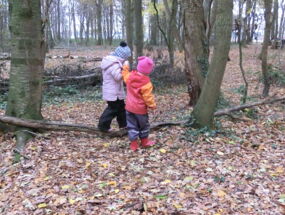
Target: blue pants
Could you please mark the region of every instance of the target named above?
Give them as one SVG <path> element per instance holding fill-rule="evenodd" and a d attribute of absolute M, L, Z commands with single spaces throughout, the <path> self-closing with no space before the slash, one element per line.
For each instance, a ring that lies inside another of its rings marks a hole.
<path fill-rule="evenodd" d="M 148 114 L 135 114 L 128 111 L 126 111 L 127 125 L 128 132 L 128 136 L 130 140 L 131 141 L 135 140 L 139 138 L 141 139 L 143 138 L 147 138 L 149 134 L 150 127 Z"/>

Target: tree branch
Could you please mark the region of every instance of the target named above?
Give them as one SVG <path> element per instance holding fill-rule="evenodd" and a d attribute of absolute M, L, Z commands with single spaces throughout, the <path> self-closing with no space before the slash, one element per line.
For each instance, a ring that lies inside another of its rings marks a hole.
<path fill-rule="evenodd" d="M 89 133 L 101 136 L 112 137 L 121 137 L 127 135 L 127 131 L 125 130 L 120 131 L 102 132 L 96 127 L 80 124 L 71 124 L 55 121 L 34 120 L 22 119 L 14 117 L 9 116 L 5 116 L 1 115 L 0 118 L 0 122 L 11 125 L 22 127 L 30 128 L 38 130 L 64 131 L 76 131 Z M 218 117 L 224 115 L 231 115 L 229 113 L 256 106 L 260 106 L 265 104 L 269 104 L 277 102 L 285 101 L 285 96 L 280 98 L 268 99 L 257 102 L 245 104 L 222 110 L 215 112 L 214 116 Z M 178 121 L 174 122 L 170 121 L 168 122 L 159 122 L 151 124 L 151 130 L 156 130 L 162 127 L 167 126 L 173 126 L 182 125 L 186 124 L 188 120 L 182 120 L 184 121 Z"/>
<path fill-rule="evenodd" d="M 167 45 L 168 47 L 169 45 L 169 44 L 166 34 L 161 27 L 159 20 L 159 14 L 158 10 L 156 6 L 156 0 L 153 0 L 153 5 L 156 12 L 156 15 L 158 27 L 162 34 L 164 38 Z"/>

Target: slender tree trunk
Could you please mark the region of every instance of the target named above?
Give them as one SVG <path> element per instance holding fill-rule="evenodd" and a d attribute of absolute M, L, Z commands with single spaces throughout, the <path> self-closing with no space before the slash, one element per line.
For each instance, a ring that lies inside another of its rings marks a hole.
<path fill-rule="evenodd" d="M 90 8 L 87 7 L 87 4 L 86 6 L 86 11 L 85 9 L 86 13 L 86 32 L 85 36 L 86 46 L 89 44 L 90 30 L 90 25 L 91 13 Z"/>
<path fill-rule="evenodd" d="M 242 33 L 242 43 L 245 47 L 246 46 L 248 39 L 249 33 L 250 27 L 249 29 L 250 21 L 250 12 L 252 7 L 251 2 L 251 0 L 247 0 L 246 3 L 244 19 L 240 19 L 241 25 L 243 30 Z M 244 2 L 243 0 L 239 0 L 239 5 L 241 4 L 243 8 Z"/>
<path fill-rule="evenodd" d="M 58 0 L 57 3 L 57 40 L 60 41 L 61 39 L 61 22 L 60 24 L 61 17 L 60 8 L 61 10 L 60 4 L 60 0 Z"/>
<path fill-rule="evenodd" d="M 134 12 L 135 14 L 134 18 L 135 24 L 135 55 L 136 59 L 140 56 L 144 55 L 143 54 L 144 37 L 143 30 L 143 25 L 142 8 L 142 0 L 136 0 L 134 6 Z"/>
<path fill-rule="evenodd" d="M 130 48 L 132 52 L 133 53 L 133 37 L 134 30 L 133 19 L 134 14 L 133 7 L 133 1 L 131 0 L 125 0 L 126 6 L 125 18 L 126 20 L 126 31 L 127 43 Z M 130 59 L 130 64 L 132 68 L 133 60 L 133 54 L 132 54 L 131 58 Z"/>
<path fill-rule="evenodd" d="M 97 12 L 96 10 L 97 14 L 97 32 L 98 36 L 97 45 L 103 45 L 102 24 L 102 5 L 103 1 L 101 0 L 97 0 L 97 6 L 96 4 Z"/>
<path fill-rule="evenodd" d="M 194 0 L 192 1 L 184 0 L 185 12 L 184 22 L 185 36 L 184 48 L 185 56 L 185 71 L 187 76 L 188 82 L 188 91 L 190 98 L 190 105 L 195 105 L 199 98 L 204 81 L 204 77 L 206 76 L 208 69 L 208 47 L 208 40 L 206 36 L 206 27 L 204 23 L 204 17 L 203 0 Z"/>
<path fill-rule="evenodd" d="M 109 35 L 108 42 L 109 40 L 109 45 L 112 45 L 113 37 L 113 20 L 114 12 L 113 7 L 113 3 L 112 1 L 109 7 L 109 18 L 110 16 L 109 21 Z"/>
<path fill-rule="evenodd" d="M 270 34 L 272 22 L 271 20 L 272 14 L 271 10 L 272 8 L 272 0 L 264 0 L 265 10 L 265 15 L 264 13 L 265 19 L 265 23 L 264 38 L 263 42 L 261 55 L 262 63 L 262 70 L 264 86 L 263 91 L 263 96 L 266 97 L 269 95 L 270 84 L 269 80 L 268 67 L 267 59 L 268 55 L 268 49 L 270 38 Z"/>
<path fill-rule="evenodd" d="M 211 22 L 211 15 L 213 0 L 206 0 L 203 2 L 204 14 L 204 18 L 206 25 L 206 35 L 208 42 L 209 45 L 210 36 L 212 27 Z"/>
<path fill-rule="evenodd" d="M 75 9 L 75 5 L 74 0 L 73 0 L 72 5 L 72 16 L 73 28 L 73 32 L 75 41 L 77 41 L 77 33 L 76 22 Z"/>
<path fill-rule="evenodd" d="M 257 0 L 254 0 L 253 3 L 253 7 L 251 15 L 252 13 L 252 21 L 250 33 L 250 40 L 247 42 L 251 43 L 253 41 L 253 37 L 256 30 L 255 18 L 256 16 L 256 8 Z"/>
<path fill-rule="evenodd" d="M 164 0 L 164 4 L 167 10 L 168 17 L 167 15 L 167 17 L 169 22 L 166 23 L 169 23 L 167 29 L 167 38 L 168 38 L 166 42 L 167 44 L 169 55 L 170 65 L 173 66 L 174 66 L 174 35 L 175 35 L 174 31 L 177 30 L 176 21 L 177 12 L 178 8 L 178 2 L 177 0 L 173 0 L 171 10 L 169 7 L 167 0 Z M 178 42 L 180 41 L 178 38 Z"/>
<path fill-rule="evenodd" d="M 277 39 L 278 27 L 278 11 L 279 9 L 278 0 L 274 0 L 273 7 L 274 8 L 273 11 L 272 17 L 271 32 L 271 37 L 270 35 L 271 40 L 273 40 Z"/>
<path fill-rule="evenodd" d="M 239 53 L 239 64 L 242 75 L 244 82 L 245 85 L 243 94 L 242 101 L 243 104 L 246 103 L 247 98 L 248 84 L 247 80 L 246 79 L 245 72 L 243 66 L 243 56 L 242 49 L 241 32 L 241 25 L 239 25 L 238 28 L 238 37 Z M 239 4 L 239 20 L 242 20 L 242 12 L 243 8 L 242 4 Z M 248 36 L 247 39 L 249 38 Z"/>
<path fill-rule="evenodd" d="M 29 0 L 23 1 L 20 5 L 18 0 L 9 0 L 10 15 L 11 44 L 12 49 L 11 56 L 11 62 L 9 86 L 8 102 L 7 104 L 6 115 L 27 119 L 42 119 L 41 111 L 42 97 L 42 75 L 44 68 L 44 64 L 45 54 L 41 18 L 41 5 L 40 0 Z M 18 132 L 16 132 L 17 146 L 17 151 L 22 151 L 26 142 L 31 137 L 29 133 L 25 132 L 23 128 L 18 128 Z"/>
<path fill-rule="evenodd" d="M 158 29 L 157 25 L 157 21 L 155 15 L 151 15 L 150 18 L 150 45 L 155 45 L 156 47 L 157 43 L 157 29 Z"/>
<path fill-rule="evenodd" d="M 213 55 L 209 69 L 209 71 L 202 89 L 202 91 L 198 101 L 193 111 L 193 115 L 195 122 L 196 126 L 203 127 L 213 127 L 213 121 L 214 113 L 218 99 L 220 95 L 220 89 L 226 65 L 228 59 L 228 55 L 230 47 L 231 33 L 232 27 L 233 5 L 233 0 L 219 0 L 218 3 L 217 14 L 215 26 L 216 44 L 215 42 L 214 48 Z"/>
<path fill-rule="evenodd" d="M 281 5 L 282 12 L 281 17 L 279 28 L 279 32 L 278 36 L 280 40 L 281 39 L 283 38 L 282 34 L 283 36 L 284 27 L 283 29 L 284 24 L 285 20 L 284 22 L 285 10 L 285 5 L 284 0 L 282 0 Z"/>
<path fill-rule="evenodd" d="M 249 44 L 251 41 L 251 18 L 252 18 L 251 16 L 253 8 L 253 4 L 252 0 L 248 0 L 247 3 L 247 7 L 246 5 L 247 10 L 246 15 L 246 27 L 245 32 L 246 30 L 246 44 Z"/>
<path fill-rule="evenodd" d="M 84 16 L 82 13 L 80 16 L 80 33 L 79 31 L 80 37 L 80 43 L 83 44 L 83 39 L 84 25 Z"/>

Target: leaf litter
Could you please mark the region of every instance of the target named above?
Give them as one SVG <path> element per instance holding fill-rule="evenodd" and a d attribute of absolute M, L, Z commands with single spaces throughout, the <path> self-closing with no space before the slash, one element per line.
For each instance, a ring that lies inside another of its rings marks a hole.
<path fill-rule="evenodd" d="M 12 150 L 15 146 L 15 140 L 11 134 L 1 134 L 0 155 L 0 214 L 165 214 L 203 214 L 208 215 L 245 214 L 284 215 L 285 193 L 285 159 L 285 145 L 284 104 L 273 104 L 255 107 L 258 117 L 233 122 L 223 116 L 220 120 L 222 128 L 232 131 L 227 135 L 220 134 L 213 136 L 199 135 L 196 141 L 188 141 L 184 136 L 187 127 L 168 127 L 152 133 L 151 137 L 158 143 L 153 148 L 139 150 L 136 154 L 129 150 L 127 137 L 119 138 L 100 138 L 96 136 L 77 132 L 48 132 L 35 138 L 27 144 L 25 154 L 31 160 L 22 160 L 19 164 L 11 165 Z M 105 106 L 103 101 L 69 103 L 50 105 L 43 108 L 43 114 L 46 119 L 61 120 L 71 123 L 83 123 L 95 126 Z M 186 88 L 174 87 L 166 93 L 157 93 L 158 110 L 150 114 L 151 121 L 165 121 L 178 119 L 186 116 L 191 112 L 191 108 L 187 107 L 188 99 Z M 239 103 L 240 95 L 233 92 L 232 87 L 238 88 L 243 82 L 237 63 L 237 48 L 233 47 L 230 54 L 232 60 L 228 63 L 222 88 L 225 96 L 234 105 Z M 244 65 L 250 82 L 249 96 L 256 99 L 261 93 L 262 87 L 256 76 L 260 63 L 256 58 L 261 46 L 252 46 L 253 48 L 244 49 L 245 55 Z M 284 88 L 273 86 L 270 94 L 285 95 Z M 274 51 L 270 50 L 272 56 Z"/>

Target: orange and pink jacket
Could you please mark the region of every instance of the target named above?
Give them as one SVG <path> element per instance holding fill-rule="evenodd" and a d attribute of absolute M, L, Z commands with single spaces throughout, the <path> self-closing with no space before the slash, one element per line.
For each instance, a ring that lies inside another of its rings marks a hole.
<path fill-rule="evenodd" d="M 130 112 L 137 114 L 147 114 L 147 109 L 150 108 L 155 109 L 156 105 L 152 91 L 153 90 L 153 86 L 151 82 L 149 77 L 134 70 L 130 72 L 129 70 L 129 66 L 125 65 L 126 66 L 123 66 L 122 74 L 124 82 L 126 83 L 127 91 L 126 105 L 125 109 Z"/>

